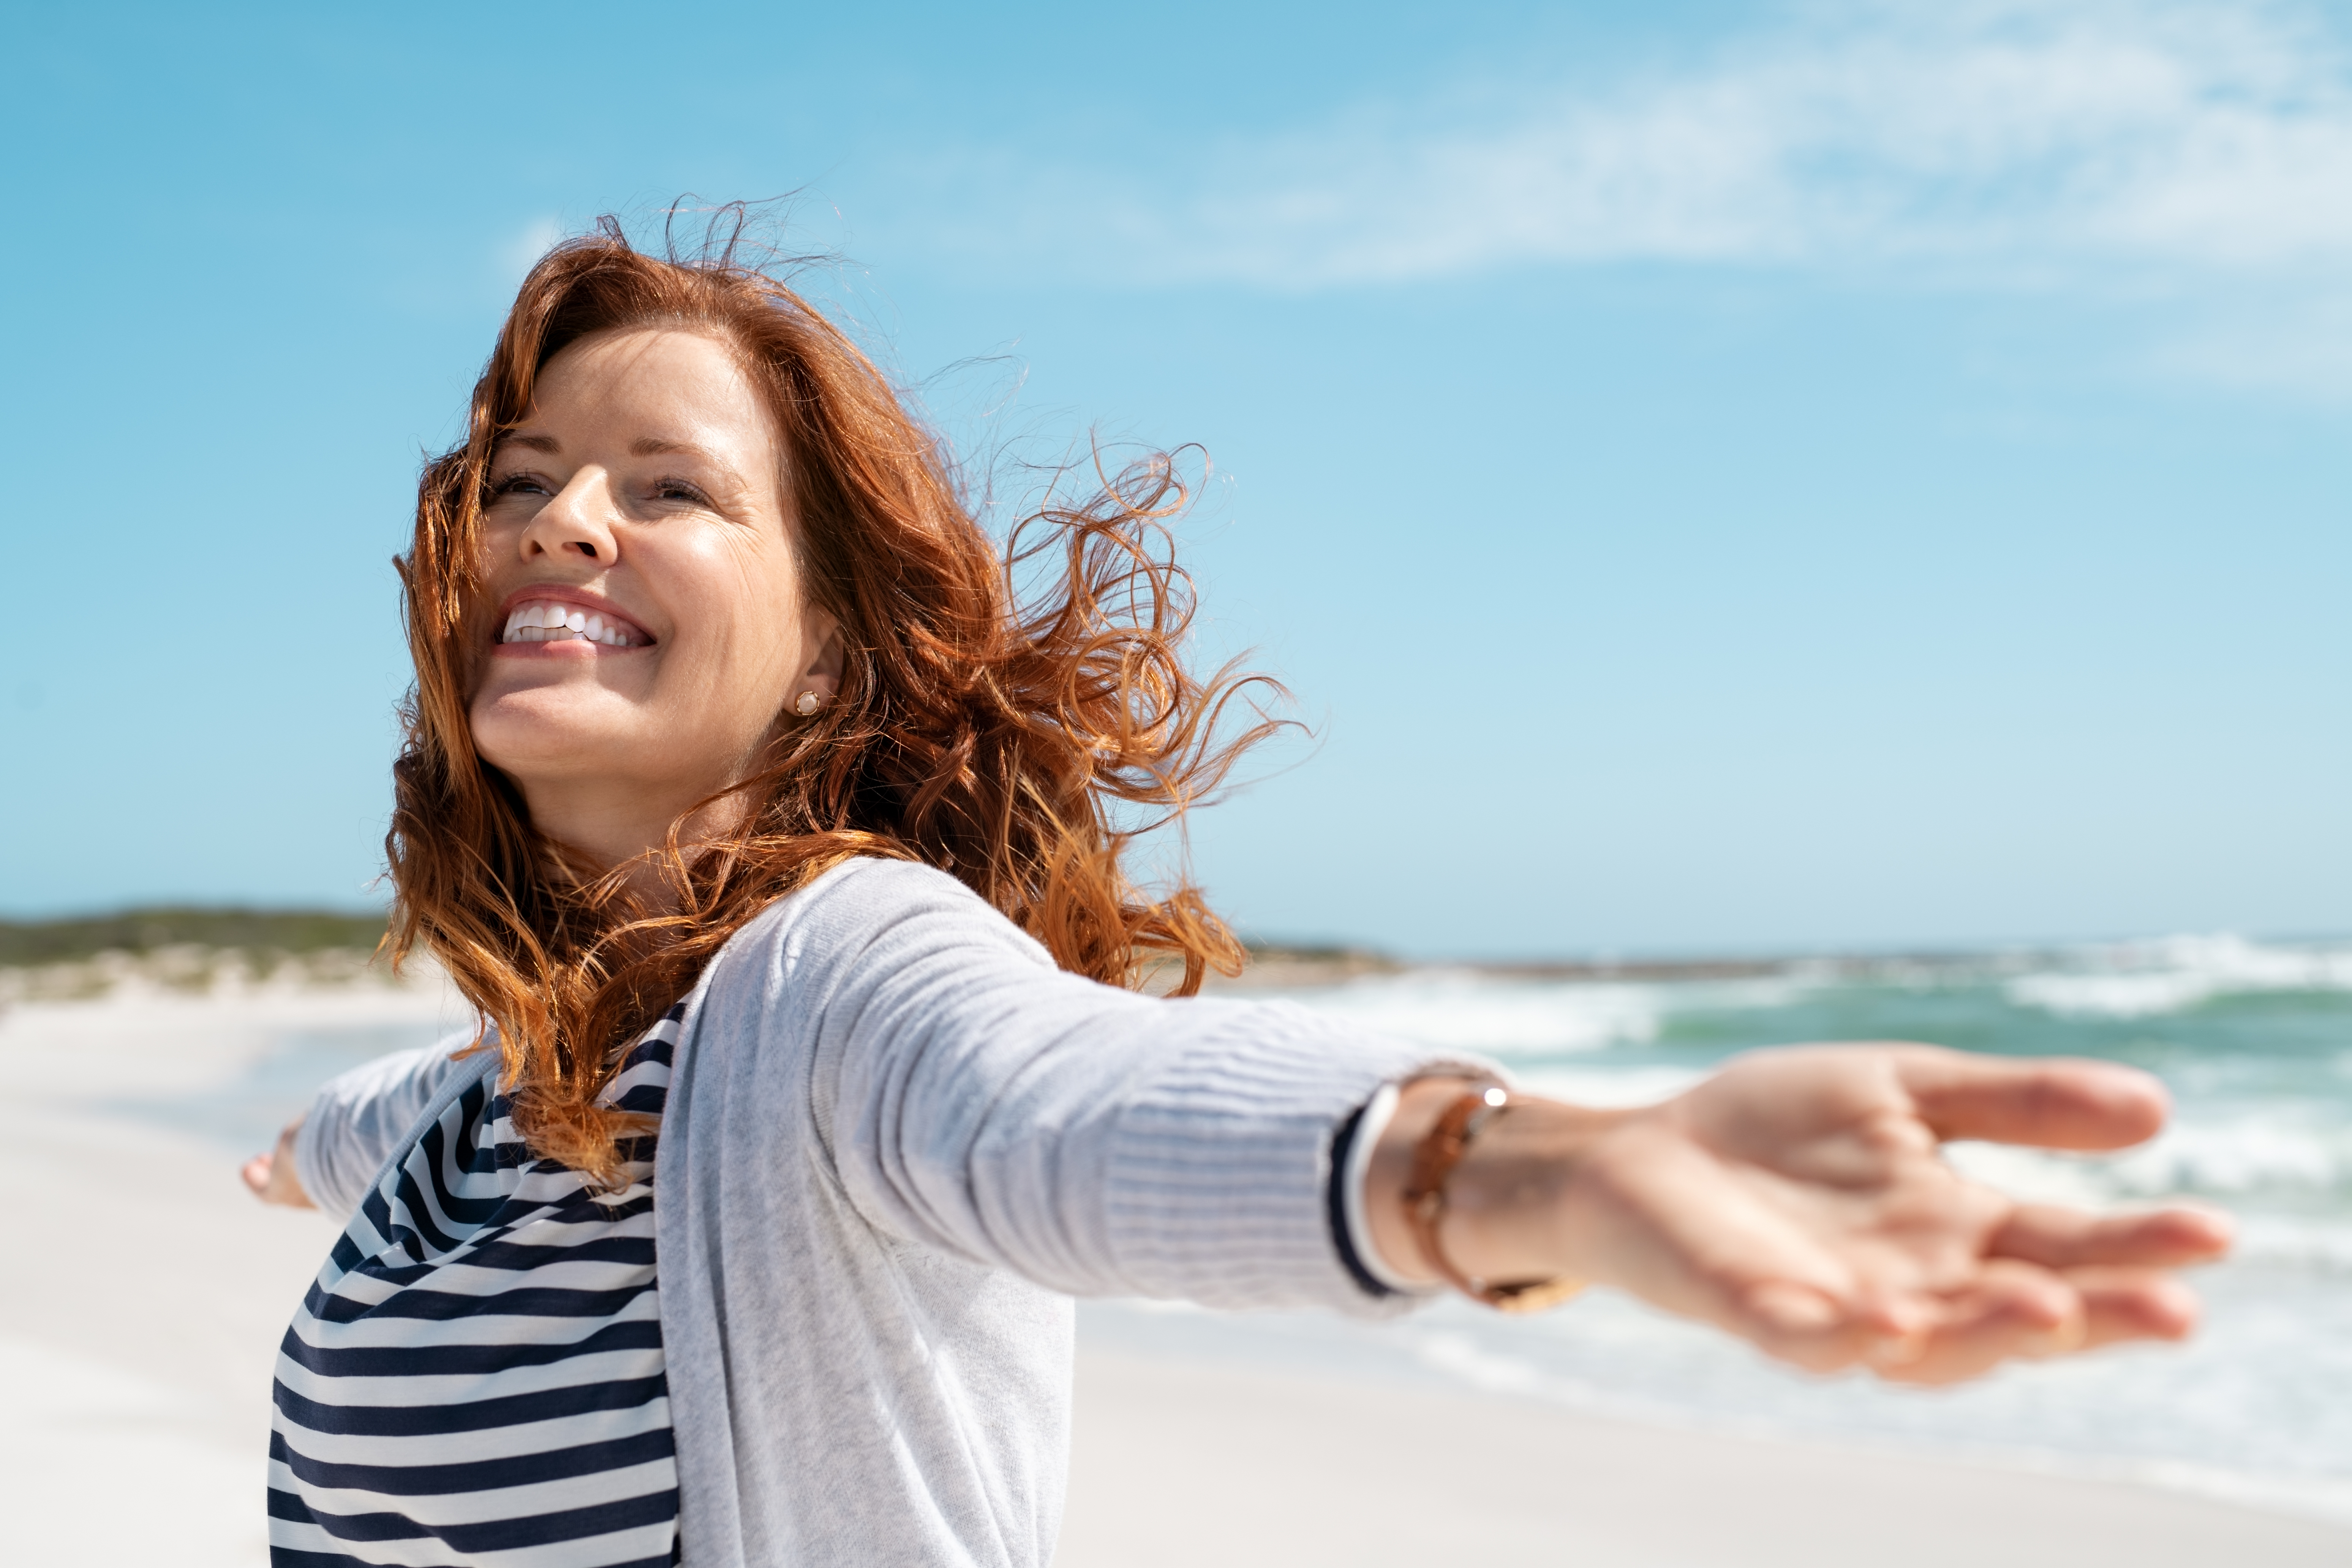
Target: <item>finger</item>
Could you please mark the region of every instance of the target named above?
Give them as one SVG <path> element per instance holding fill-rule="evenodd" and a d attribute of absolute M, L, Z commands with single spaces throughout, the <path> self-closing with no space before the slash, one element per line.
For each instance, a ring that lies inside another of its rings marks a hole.
<path fill-rule="evenodd" d="M 1750 1286 L 1738 1295 L 1737 1317 L 1722 1324 L 1777 1358 L 1811 1372 L 1830 1373 L 1855 1366 L 1899 1363 L 1913 1360 L 1944 1316 L 1944 1305 L 1932 1297 L 1883 1289 L 1864 1288 L 1840 1292 L 1782 1279 Z"/>
<path fill-rule="evenodd" d="M 2063 1270 L 2063 1277 L 2084 1300 L 2086 1321 L 2084 1349 L 2135 1341 L 2180 1341 L 2192 1333 L 2202 1313 L 2196 1293 L 2178 1279 L 2157 1269 L 2091 1267 Z"/>
<path fill-rule="evenodd" d="M 267 1197 L 273 1162 L 272 1154 L 262 1153 L 252 1156 L 240 1169 L 240 1174 L 245 1184 L 257 1197 Z"/>
<path fill-rule="evenodd" d="M 1736 1295 L 1719 1324 L 1779 1360 L 1819 1374 L 1841 1371 L 1880 1356 L 1890 1335 L 1856 1309 L 1856 1303 L 1815 1287 L 1787 1280 L 1773 1280 L 1752 1286 Z"/>
<path fill-rule="evenodd" d="M 2182 1205 L 2137 1213 L 2097 1216 L 2053 1205 L 2023 1205 L 2016 1209 L 1988 1242 L 1988 1253 L 2061 1269 L 2086 1266 L 2127 1266 L 2146 1268 L 2177 1268 L 2211 1261 L 2228 1252 L 2234 1228 L 2227 1215 L 2210 1209 Z"/>
<path fill-rule="evenodd" d="M 1622 1129 L 1585 1160 L 1575 1188 L 1575 1224 L 1583 1234 L 1585 1254 L 1601 1266 L 1597 1277 L 1671 1312 L 1709 1323 L 1756 1344 L 1769 1354 L 1812 1371 L 1830 1371 L 1852 1364 L 1868 1350 L 1873 1333 L 1853 1321 L 1857 1282 L 1851 1266 L 1807 1228 L 1763 1200 L 1752 1187 L 1725 1181 L 1720 1165 L 1682 1137 L 1638 1123 Z"/>
<path fill-rule="evenodd" d="M 1883 1288 L 1860 1289 L 1855 1295 L 1851 1310 L 1853 1320 L 1876 1341 L 1865 1359 L 1908 1359 L 1911 1352 L 1943 1320 L 1942 1303 L 1929 1294 Z"/>
<path fill-rule="evenodd" d="M 1895 1058 L 1897 1076 L 1921 1117 L 1941 1139 L 1977 1139 L 2073 1150 L 2106 1150 L 2137 1144 L 2161 1129 L 2169 1109 L 2168 1095 L 2154 1076 L 2117 1064 L 2073 1058 L 2005 1059 L 1919 1046 L 1901 1049 Z"/>
<path fill-rule="evenodd" d="M 1873 1368 L 1887 1380 L 1924 1385 L 1943 1385 L 1978 1376 L 2006 1361 L 2061 1354 L 2083 1347 L 2088 1332 L 2087 1310 L 2081 1295 L 2066 1279 L 2032 1265 L 1996 1260 L 1969 1288 L 1946 1300 L 1942 1320 L 1918 1341 L 1907 1359 L 1881 1356 Z"/>
<path fill-rule="evenodd" d="M 2063 1314 L 2025 1266 L 2017 1266 L 1949 1303 L 1949 1316 L 1909 1360 L 1875 1359 L 1873 1367 L 1891 1381 L 1934 1385 L 1966 1380 L 2010 1359 L 2038 1359 L 2131 1342 L 2182 1340 L 2194 1331 L 2201 1312 L 2196 1295 L 2176 1279 L 2157 1269 L 2094 1267 L 2068 1269 L 2057 1277 L 2079 1301 L 2079 1315 Z"/>

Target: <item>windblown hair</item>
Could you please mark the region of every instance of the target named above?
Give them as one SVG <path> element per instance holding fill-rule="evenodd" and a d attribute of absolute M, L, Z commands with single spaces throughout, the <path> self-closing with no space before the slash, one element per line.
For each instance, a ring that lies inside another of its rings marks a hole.
<path fill-rule="evenodd" d="M 1000 546 L 966 506 L 943 450 L 853 342 L 776 277 L 741 259 L 740 208 L 733 227 L 689 256 L 640 252 L 613 219 L 548 253 L 524 281 L 472 398 L 466 438 L 423 470 L 412 552 L 397 561 L 417 679 L 407 703 L 387 850 L 396 898 L 389 942 L 394 961 L 424 946 L 495 1029 L 518 1126 L 536 1152 L 608 1178 L 641 1121 L 597 1103 L 619 1047 L 682 995 L 724 942 L 759 910 L 846 858 L 866 855 L 919 861 L 950 873 L 1043 943 L 1063 969 L 1116 984 L 1181 968 L 1178 994 L 1195 992 L 1209 968 L 1237 973 L 1242 948 L 1187 880 L 1153 892 L 1130 877 L 1127 858 L 1139 834 L 1166 826 L 1218 787 L 1240 753 L 1276 727 L 1255 703 L 1232 735 L 1224 713 L 1260 677 L 1192 672 L 1183 647 L 1194 600 L 1166 527 L 1189 499 L 1180 467 L 1164 453 L 1111 474 L 1094 464 L 1099 494 L 1066 505 L 1060 488 Z M 535 829 L 517 786 L 475 751 L 467 716 L 491 644 L 481 544 L 487 477 L 496 443 L 530 411 L 536 377 L 563 348 L 596 333 L 648 325 L 703 331 L 730 345 L 777 424 L 810 599 L 838 618 L 847 660 L 838 695 L 811 719 L 782 711 L 760 766 L 703 805 L 739 796 L 732 826 L 690 840 L 683 816 L 652 858 L 674 905 L 658 909 L 630 892 L 631 866 L 604 867 Z"/>

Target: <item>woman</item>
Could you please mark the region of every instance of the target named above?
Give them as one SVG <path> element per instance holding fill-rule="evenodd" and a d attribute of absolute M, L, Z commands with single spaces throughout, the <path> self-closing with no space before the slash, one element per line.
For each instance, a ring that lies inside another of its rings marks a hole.
<path fill-rule="evenodd" d="M 1659 1108 L 1604 1112 L 1509 1094 L 1492 1066 L 1366 1036 L 1290 1005 L 1192 999 L 1206 967 L 1235 965 L 1237 947 L 1191 888 L 1152 896 L 1127 878 L 1125 820 L 1181 813 L 1245 745 L 1214 739 L 1234 679 L 1195 679 L 1180 660 L 1185 583 L 1154 542 L 1181 493 L 1164 463 L 1132 471 L 1088 506 L 1044 513 L 1009 568 L 960 503 L 942 455 L 853 345 L 787 289 L 724 255 L 688 264 L 638 254 L 612 224 L 549 255 L 525 282 L 474 397 L 466 441 L 426 468 L 404 578 L 417 678 L 391 834 L 395 952 L 425 947 L 482 1013 L 485 1032 L 339 1079 L 247 1176 L 265 1196 L 350 1216 L 281 1346 L 270 1468 L 273 1550 L 283 1563 L 1045 1563 L 1055 1546 L 1066 1457 L 1073 1295 L 1118 1294 L 1381 1313 L 1454 1286 L 1516 1308 L 1599 1281 L 1717 1325 L 1801 1366 L 1946 1382 L 2013 1358 L 2187 1331 L 2195 1305 L 2164 1270 L 2219 1253 L 2220 1222 L 2186 1210 L 2108 1219 L 2012 1205 L 1955 1178 L 1936 1152 L 1951 1136 L 2096 1150 L 2147 1137 L 2164 1113 L 2151 1079 L 2103 1064 L 1995 1062 L 1904 1045 L 1761 1053 Z M 1010 582 L 1055 562 L 1044 596 L 1016 605 Z M 1181 971 L 1173 999 L 1139 994 L 1143 978 Z"/>

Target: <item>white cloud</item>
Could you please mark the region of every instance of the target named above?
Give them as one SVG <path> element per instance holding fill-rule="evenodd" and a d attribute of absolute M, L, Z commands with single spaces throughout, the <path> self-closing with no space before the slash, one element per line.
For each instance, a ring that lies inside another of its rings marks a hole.
<path fill-rule="evenodd" d="M 995 207 L 963 237 L 988 248 L 1080 248 L 1137 281 L 1234 281 L 1280 288 L 1420 280 L 1512 265 L 1637 259 L 1931 268 L 1980 277 L 2277 273 L 2316 278 L 2352 260 L 2352 60 L 2324 13 L 2282 3 L 1957 3 L 1811 7 L 1682 70 L 1536 92 L 1465 89 L 1412 108 L 1360 108 L 1325 123 L 1224 142 L 1165 178 L 1064 164 L 1005 190 L 1011 160 L 987 160 L 963 172 Z"/>
<path fill-rule="evenodd" d="M 2173 378 L 2237 388 L 2279 391 L 2338 404 L 2352 395 L 2352 289 L 2307 289 L 2283 299 L 2271 294 L 2199 311 L 2164 335 L 2147 356 L 2152 367 Z"/>

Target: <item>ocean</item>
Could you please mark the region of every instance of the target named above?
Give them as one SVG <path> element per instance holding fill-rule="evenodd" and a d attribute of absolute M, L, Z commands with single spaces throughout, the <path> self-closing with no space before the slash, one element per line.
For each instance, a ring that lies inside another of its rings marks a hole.
<path fill-rule="evenodd" d="M 1389 1324 L 1367 1324 L 1318 1314 L 1223 1315 L 1142 1303 L 1087 1303 L 1081 1334 L 1108 1348 L 1215 1356 L 1465 1387 L 1654 1423 L 1931 1451 L 2013 1466 L 2138 1480 L 2352 1522 L 2352 944 L 2261 944 L 2229 936 L 2186 936 L 2066 951 L 1948 960 L 1795 963 L 1737 978 L 1527 979 L 1465 970 L 1414 969 L 1281 994 L 1376 1030 L 1502 1058 L 1532 1088 L 1585 1103 L 1633 1104 L 1667 1096 L 1738 1050 L 1809 1040 L 1907 1038 L 2009 1055 L 2072 1054 L 2130 1062 L 2162 1077 L 2177 1100 L 2173 1125 L 2150 1145 L 2111 1156 L 2055 1155 L 1987 1145 L 1953 1145 L 1949 1156 L 1964 1170 L 2021 1196 L 2105 1206 L 2191 1197 L 2228 1207 L 2242 1225 L 2236 1256 L 2195 1276 L 2209 1314 L 2188 1345 L 2116 1349 L 2061 1363 L 2018 1366 L 1958 1389 L 1923 1392 L 1790 1372 L 1727 1339 L 1600 1290 L 1538 1319 L 1506 1318 L 1450 1300 Z M 285 1032 L 247 1077 L 194 1096 L 117 1103 L 114 1109 L 211 1134 L 226 1151 L 258 1149 L 323 1078 L 370 1056 L 435 1037 L 429 1025 L 391 1021 Z"/>
<path fill-rule="evenodd" d="M 1533 1089 L 1585 1103 L 1636 1104 L 1670 1095 L 1737 1051 L 1811 1040 L 1912 1039 L 2004 1055 L 2072 1054 L 2126 1062 L 2158 1074 L 2176 1097 L 2172 1125 L 2150 1144 L 2109 1156 L 2053 1154 L 1984 1144 L 1953 1144 L 1948 1155 L 1960 1169 L 2021 1197 L 2103 1206 L 2191 1198 L 2229 1208 L 2242 1226 L 2234 1258 L 2193 1277 L 2208 1308 L 2201 1331 L 2187 1345 L 2118 1348 L 2057 1363 L 2021 1365 L 1954 1390 L 1919 1391 L 1787 1371 L 1729 1340 L 1601 1291 L 1538 1319 L 1507 1318 L 1453 1302 L 1379 1329 L 1307 1320 L 1256 1324 L 1255 1352 L 1439 1376 L 1494 1392 L 1673 1424 L 1919 1448 L 2022 1466 L 2151 1481 L 2266 1506 L 2352 1520 L 2352 944 L 2263 944 L 2221 934 L 1958 960 L 1796 964 L 1742 979 L 1528 981 L 1442 970 L 1411 971 L 1286 994 L 1381 1031 L 1501 1058 Z M 1139 1341 L 1172 1334 L 1234 1341 L 1236 1327 L 1159 1325 L 1132 1311 L 1093 1314 L 1098 1331 Z"/>

